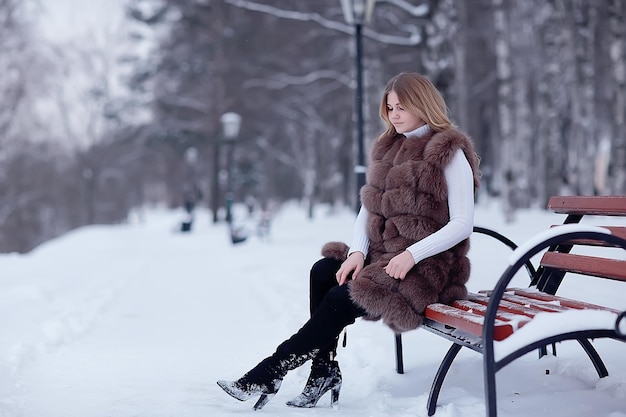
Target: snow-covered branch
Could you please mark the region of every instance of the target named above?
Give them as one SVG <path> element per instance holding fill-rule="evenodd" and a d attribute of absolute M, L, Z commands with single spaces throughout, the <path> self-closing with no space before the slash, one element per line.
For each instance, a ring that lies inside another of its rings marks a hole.
<path fill-rule="evenodd" d="M 281 18 L 302 21 L 309 21 L 314 22 L 323 27 L 348 34 L 354 34 L 354 29 L 351 25 L 327 19 L 317 13 L 286 10 L 248 0 L 225 0 L 225 2 L 231 5 L 249 10 L 269 14 Z M 416 45 L 420 43 L 421 39 L 418 26 L 408 26 L 402 28 L 408 32 L 407 36 L 400 36 L 379 33 L 365 27 L 362 34 L 367 37 L 386 44 L 406 46 Z M 418 13 L 418 8 L 420 13 L 414 16 L 421 16 L 422 7 L 418 6 L 411 13 Z M 408 5 L 406 2 L 397 0 L 399 4 Z"/>

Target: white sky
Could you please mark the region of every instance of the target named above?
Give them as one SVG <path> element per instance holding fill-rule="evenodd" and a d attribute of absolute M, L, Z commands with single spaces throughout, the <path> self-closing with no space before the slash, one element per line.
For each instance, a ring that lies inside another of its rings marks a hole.
<path fill-rule="evenodd" d="M 72 40 L 77 41 L 87 34 L 98 33 L 109 30 L 114 30 L 119 24 L 123 16 L 125 0 L 41 0 L 42 13 L 40 19 L 40 25 L 43 36 L 49 39 L 61 42 Z"/>
<path fill-rule="evenodd" d="M 51 138 L 55 138 L 74 147 L 88 146 L 98 140 L 107 127 L 107 120 L 102 118 L 96 103 L 91 102 L 89 92 L 94 88 L 101 88 L 104 79 L 107 83 L 107 92 L 111 94 L 110 99 L 122 98 L 127 92 L 125 78 L 131 69 L 128 65 L 120 64 L 118 57 L 126 54 L 139 56 L 150 49 L 150 41 L 132 42 L 128 39 L 132 23 L 125 16 L 125 5 L 129 0 L 32 0 L 39 1 L 37 21 L 39 32 L 36 36 L 41 40 L 42 50 L 56 66 L 56 78 L 49 84 L 55 87 L 47 90 L 47 94 L 40 97 L 38 105 L 41 113 L 51 115 L 46 120 L 57 121 L 62 118 L 57 112 L 62 111 L 69 121 L 69 131 L 64 129 L 60 123 L 52 123 L 48 130 Z M 147 117 L 142 114 L 134 117 Z"/>

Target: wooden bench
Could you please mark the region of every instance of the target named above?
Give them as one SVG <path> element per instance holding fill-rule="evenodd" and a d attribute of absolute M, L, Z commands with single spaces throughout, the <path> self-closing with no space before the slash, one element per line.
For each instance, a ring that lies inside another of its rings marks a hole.
<path fill-rule="evenodd" d="M 626 253 L 618 248 L 626 250 L 626 227 L 613 225 L 599 227 L 579 222 L 586 216 L 626 216 L 626 197 L 598 197 L 560 196 L 549 199 L 548 209 L 556 213 L 567 215 L 563 223 L 539 234 L 519 247 L 508 238 L 490 229 L 475 227 L 474 232 L 488 235 L 514 249 L 509 259 L 509 264 L 493 289 L 469 294 L 467 300 L 458 300 L 451 305 L 433 304 L 426 309 L 423 328 L 454 342 L 442 361 L 433 381 L 427 404 L 428 416 L 435 414 L 437 401 L 445 376 L 461 348 L 466 347 L 482 354 L 485 398 L 488 417 L 497 417 L 496 389 L 496 373 L 514 360 L 534 350 L 538 350 L 540 356 L 547 354 L 549 345 L 555 355 L 557 341 L 577 340 L 593 364 L 600 378 L 609 374 L 600 356 L 589 339 L 609 338 L 626 342 L 626 312 L 555 295 L 562 281 L 571 274 L 625 282 L 626 291 Z M 530 331 L 515 334 L 518 330 L 527 326 L 539 315 L 554 324 L 540 334 Z M 525 269 L 531 283 L 528 288 L 509 288 L 509 284 L 519 271 Z M 397 373 L 403 373 L 402 342 L 401 335 L 396 335 Z M 585 250 L 591 247 L 594 251 L 593 256 L 573 253 L 572 248 Z M 537 269 L 531 262 L 533 256 L 543 253 Z M 586 320 L 577 320 L 573 314 L 583 314 Z"/>

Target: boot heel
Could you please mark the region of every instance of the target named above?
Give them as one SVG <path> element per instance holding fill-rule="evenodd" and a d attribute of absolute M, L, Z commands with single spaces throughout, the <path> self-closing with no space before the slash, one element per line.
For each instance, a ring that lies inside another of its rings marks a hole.
<path fill-rule="evenodd" d="M 342 381 L 342 376 L 336 361 L 332 361 L 328 363 L 321 362 L 313 364 L 304 389 L 301 394 L 286 403 L 289 407 L 306 408 L 310 408 L 315 407 L 319 400 L 326 392 L 330 391 L 330 404 L 332 408 L 337 404 Z"/>
<path fill-rule="evenodd" d="M 341 382 L 331 388 L 331 407 L 336 407 L 338 403 L 341 386 Z"/>
<path fill-rule="evenodd" d="M 259 399 L 256 403 L 253 408 L 256 411 L 261 409 L 274 397 L 275 393 L 270 393 L 272 394 L 262 394 Z"/>

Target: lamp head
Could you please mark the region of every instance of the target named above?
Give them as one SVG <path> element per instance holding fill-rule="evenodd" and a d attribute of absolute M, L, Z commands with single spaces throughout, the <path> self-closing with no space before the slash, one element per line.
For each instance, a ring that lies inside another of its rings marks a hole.
<path fill-rule="evenodd" d="M 372 15 L 376 0 L 340 0 L 342 9 L 346 22 L 351 25 L 369 23 Z"/>
<path fill-rule="evenodd" d="M 223 130 L 224 138 L 228 140 L 232 140 L 236 139 L 239 134 L 241 123 L 242 118 L 239 114 L 232 112 L 227 112 L 222 115 L 220 119 L 222 126 Z"/>
<path fill-rule="evenodd" d="M 197 160 L 198 156 L 198 152 L 196 148 L 194 147 L 190 147 L 186 149 L 185 155 L 185 159 L 187 163 L 191 164 L 195 164 Z"/>

